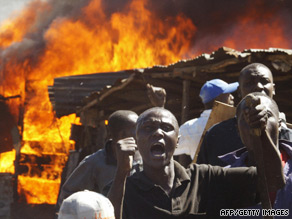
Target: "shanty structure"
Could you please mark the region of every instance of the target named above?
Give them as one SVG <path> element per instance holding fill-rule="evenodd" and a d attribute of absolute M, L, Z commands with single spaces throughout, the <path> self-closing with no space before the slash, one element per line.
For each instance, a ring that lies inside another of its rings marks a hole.
<path fill-rule="evenodd" d="M 240 52 L 232 49 L 223 47 L 219 49 L 211 54 L 203 54 L 191 60 L 183 60 L 168 66 L 156 66 L 151 68 L 141 69 L 136 69 L 111 73 L 102 73 L 86 75 L 55 78 L 54 85 L 49 87 L 49 91 L 50 99 L 57 116 L 60 117 L 71 113 L 75 113 L 81 117 L 83 122 L 87 124 L 89 123 L 83 114 L 94 109 L 99 115 L 101 120 L 105 119 L 114 111 L 120 109 L 128 109 L 140 113 L 151 106 L 146 93 L 146 84 L 149 83 L 155 86 L 162 87 L 166 90 L 167 94 L 166 108 L 172 111 L 178 119 L 179 122 L 183 122 L 188 119 L 198 117 L 203 107 L 198 95 L 201 87 L 207 80 L 218 78 L 230 83 L 238 80 L 240 70 L 245 66 L 251 63 L 257 62 L 265 64 L 272 70 L 276 87 L 276 94 L 275 99 L 278 104 L 281 111 L 286 113 L 287 120 L 292 122 L 292 117 L 291 102 L 287 100 L 292 91 L 290 84 L 292 77 L 292 50 L 273 48 L 266 50 L 251 49 Z"/>

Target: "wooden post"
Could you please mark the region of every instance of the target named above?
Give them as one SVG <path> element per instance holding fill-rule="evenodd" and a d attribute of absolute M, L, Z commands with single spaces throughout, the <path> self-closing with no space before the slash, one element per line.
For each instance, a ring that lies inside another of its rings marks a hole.
<path fill-rule="evenodd" d="M 183 83 L 182 104 L 181 120 L 181 124 L 185 123 L 189 118 L 189 100 L 190 84 L 190 80 L 184 80 Z M 185 167 L 186 167 L 191 163 L 191 159 L 190 156 L 183 154 L 178 156 L 178 162 Z"/>
<path fill-rule="evenodd" d="M 188 120 L 189 110 L 189 100 L 190 84 L 190 80 L 185 80 L 183 81 L 183 85 L 182 102 L 182 109 L 181 120 L 181 124 L 182 124 Z"/>

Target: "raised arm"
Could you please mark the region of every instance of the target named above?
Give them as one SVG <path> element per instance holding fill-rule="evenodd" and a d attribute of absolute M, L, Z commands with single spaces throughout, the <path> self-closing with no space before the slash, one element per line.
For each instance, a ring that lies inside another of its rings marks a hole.
<path fill-rule="evenodd" d="M 276 191 L 284 186 L 285 182 L 283 174 L 283 170 L 278 147 L 279 119 L 279 112 L 276 103 L 269 97 L 260 93 L 251 93 L 243 99 L 237 108 L 238 127 L 242 141 L 249 151 L 249 161 L 253 161 L 257 168 L 259 184 L 259 190 L 261 197 L 263 208 L 269 209 L 273 206 L 269 198 L 269 194 Z"/>
<path fill-rule="evenodd" d="M 125 193 L 126 179 L 129 174 L 132 167 L 133 156 L 137 147 L 135 140 L 131 137 L 123 139 L 122 139 L 118 141 L 116 146 L 117 164 L 117 171 L 110 190 L 109 189 L 108 197 L 112 203 L 114 207 L 115 211 L 115 215 L 116 219 L 120 219 L 122 218 L 123 210 L 123 202 Z"/>
<path fill-rule="evenodd" d="M 166 102 L 166 92 L 164 88 L 158 87 L 154 87 L 153 85 L 147 84 L 147 94 L 149 99 L 153 106 L 160 107 L 164 107 Z"/>
<path fill-rule="evenodd" d="M 284 185 L 284 179 L 282 165 L 280 157 L 279 147 L 278 143 L 279 127 L 279 113 L 277 108 L 276 103 L 272 102 L 266 97 L 261 97 L 249 95 L 245 98 L 245 102 L 246 107 L 244 111 L 244 117 L 249 127 L 250 134 L 249 139 L 245 139 L 246 146 L 251 154 L 252 154 L 256 164 L 259 165 L 261 161 L 263 166 L 268 183 L 269 189 L 271 191 L 275 191 L 280 188 Z"/>

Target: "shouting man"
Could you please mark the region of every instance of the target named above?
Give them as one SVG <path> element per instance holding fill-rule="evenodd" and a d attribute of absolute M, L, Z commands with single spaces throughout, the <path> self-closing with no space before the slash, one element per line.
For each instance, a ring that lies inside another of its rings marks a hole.
<path fill-rule="evenodd" d="M 217 218 L 221 209 L 226 209 L 243 207 L 252 205 L 258 202 L 259 198 L 256 187 L 257 183 L 257 172 L 255 167 L 245 168 L 233 168 L 227 169 L 205 165 L 191 164 L 187 170 L 173 159 L 173 154 L 178 142 L 178 122 L 172 113 L 165 109 L 156 107 L 147 110 L 139 116 L 136 126 L 136 135 L 137 145 L 134 138 L 126 138 L 118 141 L 117 159 L 118 163 L 117 171 L 111 188 L 108 195 L 115 208 L 116 218 L 121 218 L 125 219 L 130 218 L 162 218 L 166 219 L 171 218 L 195 218 L 199 217 L 210 218 Z M 143 171 L 128 177 L 131 166 L 131 157 L 137 149 L 137 146 L 142 157 L 143 163 Z M 267 178 L 268 185 L 274 177 L 270 175 L 271 179 Z"/>

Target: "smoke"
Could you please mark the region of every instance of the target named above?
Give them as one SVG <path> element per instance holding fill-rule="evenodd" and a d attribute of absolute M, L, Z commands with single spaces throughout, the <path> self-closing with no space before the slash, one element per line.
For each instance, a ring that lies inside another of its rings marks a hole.
<path fill-rule="evenodd" d="M 34 22 L 26 21 L 32 25 L 27 29 L 22 41 L 13 43 L 7 48 L 3 49 L 2 50 L 0 46 L 0 72 L 4 71 L 3 66 L 8 61 L 12 61 L 16 63 L 20 63 L 25 61 L 29 61 L 29 66 L 33 66 L 37 63 L 40 56 L 44 51 L 46 47 L 46 41 L 44 37 L 47 29 L 55 22 L 59 19 L 64 18 L 74 19 L 77 16 L 81 14 L 81 9 L 88 4 L 89 0 L 73 0 L 75 1 L 58 0 L 40 1 L 36 0 L 29 3 L 25 9 L 23 9 L 35 14 Z M 1 77 L 0 84 L 4 82 L 5 76 L 6 75 L 0 74 Z M 21 19 L 21 15 L 16 19 Z M 27 19 L 32 19 L 28 15 Z M 0 33 L 0 39 L 1 37 L 1 31 Z M 25 77 L 29 77 L 26 74 Z"/>
<path fill-rule="evenodd" d="M 222 46 L 227 36 L 232 34 L 236 29 L 242 28 L 242 20 L 247 20 L 249 21 L 248 25 L 258 25 L 268 29 L 270 24 L 274 22 L 277 17 L 281 19 L 286 37 L 287 38 L 291 38 L 292 10 L 292 2 L 288 0 L 245 0 L 247 1 L 236 0 L 232 1 L 228 0 L 213 1 L 215 0 L 171 0 L 173 1 L 165 0 L 155 1 L 153 0 L 149 2 L 149 7 L 154 12 L 162 17 L 172 16 L 182 14 L 191 19 L 197 30 L 193 40 L 193 49 L 212 51 L 214 45 Z M 255 37 L 255 33 L 249 30 L 250 31 L 243 31 L 241 34 L 246 37 Z M 241 49 L 245 49 L 244 44 Z"/>
<path fill-rule="evenodd" d="M 11 16 L 16 13 L 24 7 L 27 2 L 32 1 L 30 0 L 12 0 L 14 1 L 8 0 L 0 0 L 1 7 L 0 8 L 0 24 L 3 20 L 7 19 L 7 17 Z"/>
<path fill-rule="evenodd" d="M 158 1 L 154 0 L 148 0 L 146 7 L 159 18 L 168 22 L 168 17 L 173 17 L 178 15 L 182 15 L 190 19 L 197 28 L 192 40 L 192 51 L 203 51 L 210 52 L 216 47 L 224 46 L 226 36 L 231 35 L 242 25 L 241 20 L 248 19 L 249 24 L 267 25 L 272 22 L 278 16 L 283 22 L 284 33 L 287 37 L 291 36 L 291 23 L 292 18 L 291 16 L 292 2 L 288 0 L 248 0 L 244 1 L 240 0 L 222 0 L 218 1 L 210 0 L 162 0 Z M 27 7 L 36 14 L 35 20 L 25 35 L 22 41 L 14 44 L 4 50 L 0 49 L 0 53 L 2 60 L 8 57 L 16 57 L 20 61 L 25 59 L 29 59 L 32 66 L 36 61 L 46 46 L 46 40 L 43 38 L 46 31 L 52 24 L 63 18 L 75 20 L 81 20 L 88 25 L 95 25 L 85 20 L 82 9 L 94 0 L 76 0 L 72 1 L 62 0 L 49 0 L 47 1 L 32 1 Z M 108 19 L 116 12 L 120 12 L 125 10 L 131 1 L 129 0 L 102 0 L 101 6 Z M 240 34 L 247 37 L 255 33 L 244 30 Z M 243 48 L 247 45 L 242 45 Z"/>

